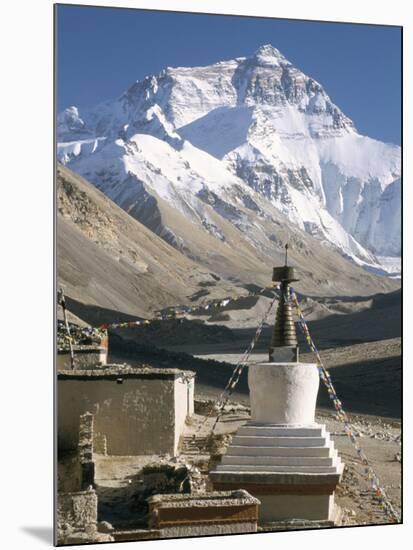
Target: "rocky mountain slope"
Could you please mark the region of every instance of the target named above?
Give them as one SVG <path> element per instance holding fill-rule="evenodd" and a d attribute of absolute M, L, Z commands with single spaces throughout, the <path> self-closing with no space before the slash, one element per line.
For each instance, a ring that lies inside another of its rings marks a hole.
<path fill-rule="evenodd" d="M 58 155 L 61 161 L 93 183 L 118 204 L 177 248 L 192 256 L 199 247 L 199 239 L 191 240 L 193 232 L 214 243 L 219 250 L 221 243 L 233 245 L 229 235 L 240 232 L 250 244 L 253 253 L 268 255 L 280 239 L 276 221 L 287 220 L 345 257 L 378 273 L 394 272 L 400 250 L 400 148 L 359 135 L 353 123 L 331 100 L 320 84 L 297 69 L 276 48 L 266 45 L 249 57 L 220 62 L 207 67 L 169 68 L 135 83 L 118 98 L 87 110 L 71 107 L 58 115 Z M 191 232 L 180 229 L 182 216 L 191 224 Z"/>
<path fill-rule="evenodd" d="M 73 300 L 71 309 L 84 318 L 84 313 L 79 303 L 104 308 L 106 317 L 114 311 L 132 315 L 146 315 L 165 306 L 202 303 L 215 298 L 246 295 L 250 284 L 266 286 L 271 283 L 271 268 L 282 261 L 282 243 L 289 240 L 291 248 L 291 262 L 301 267 L 302 281 L 296 286 L 302 291 L 321 295 L 372 294 L 378 286 L 385 292 L 398 286 L 398 282 L 367 273 L 334 251 L 320 246 L 317 240 L 289 223 L 275 209 L 279 243 L 270 240 L 267 255 L 255 249 L 240 230 L 215 213 L 215 219 L 225 233 L 225 241 L 221 241 L 202 231 L 185 215 L 175 211 L 164 201 L 160 214 L 162 222 L 186 237 L 191 246 L 186 252 L 193 260 L 171 246 L 123 210 L 92 185 L 63 166 L 58 165 L 57 209 L 58 213 L 57 249 L 58 276 L 68 296 Z"/>
<path fill-rule="evenodd" d="M 190 302 L 192 296 L 207 287 L 210 298 L 221 298 L 229 294 L 235 295 L 245 293 L 245 289 L 236 287 L 231 282 L 223 280 L 192 262 L 121 209 L 93 186 L 63 166 L 58 165 L 57 180 L 57 267 L 58 285 L 63 286 L 71 310 L 82 315 L 81 304 L 105 309 L 107 314 L 120 312 L 134 316 L 147 316 L 157 308 Z"/>

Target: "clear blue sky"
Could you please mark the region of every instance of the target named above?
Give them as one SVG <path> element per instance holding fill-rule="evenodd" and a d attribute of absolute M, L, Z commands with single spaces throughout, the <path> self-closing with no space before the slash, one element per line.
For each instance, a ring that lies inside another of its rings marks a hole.
<path fill-rule="evenodd" d="M 117 97 L 133 82 L 168 66 L 206 65 L 220 60 L 250 55 L 261 45 L 269 43 L 276 47 L 297 67 L 320 82 L 332 99 L 354 122 L 361 133 L 388 142 L 401 144 L 401 29 L 397 27 L 251 18 L 133 10 L 129 9 L 70 6 L 59 5 L 58 9 L 57 28 L 57 62 L 58 110 L 71 105 L 92 106 L 98 102 Z"/>

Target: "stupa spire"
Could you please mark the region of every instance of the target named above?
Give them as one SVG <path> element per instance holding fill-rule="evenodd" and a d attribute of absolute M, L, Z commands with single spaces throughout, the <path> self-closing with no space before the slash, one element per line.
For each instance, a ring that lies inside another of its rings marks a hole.
<path fill-rule="evenodd" d="M 295 325 L 292 311 L 289 285 L 293 282 L 298 281 L 296 271 L 294 267 L 288 266 L 288 253 L 289 245 L 285 244 L 285 265 L 281 267 L 274 267 L 272 281 L 280 283 L 280 298 L 277 310 L 275 324 L 269 351 L 269 362 L 281 361 L 286 362 L 290 361 L 294 362 L 298 361 L 298 345 Z"/>

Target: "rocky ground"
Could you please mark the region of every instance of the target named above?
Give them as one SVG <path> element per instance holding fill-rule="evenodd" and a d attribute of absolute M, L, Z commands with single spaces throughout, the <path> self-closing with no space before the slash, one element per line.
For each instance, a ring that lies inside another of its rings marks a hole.
<path fill-rule="evenodd" d="M 343 477 L 336 494 L 336 501 L 343 513 L 342 525 L 364 525 L 390 522 L 380 505 L 363 473 L 363 467 L 351 441 L 346 434 L 342 423 L 336 419 L 334 413 L 317 410 L 316 422 L 325 424 L 345 465 Z M 350 415 L 360 446 L 365 452 L 395 508 L 399 511 L 401 506 L 401 472 L 402 468 L 401 441 L 401 421 L 365 415 Z M 215 419 L 214 416 L 204 423 L 205 416 L 195 415 L 188 430 L 182 452 L 188 452 L 187 459 L 202 467 L 210 455 L 211 446 L 205 446 Z M 249 419 L 249 409 L 240 403 L 232 402 L 226 408 L 226 412 L 214 431 L 222 442 L 220 452 L 224 452 L 225 446 L 230 442 L 224 436 L 235 432 L 237 428 Z M 196 434 L 195 441 L 192 434 Z"/>
<path fill-rule="evenodd" d="M 345 468 L 342 481 L 337 490 L 337 502 L 344 512 L 343 525 L 358 525 L 388 523 L 389 519 L 384 513 L 379 501 L 372 490 L 370 482 L 366 479 L 363 468 L 352 443 L 345 432 L 342 423 L 333 418 L 333 414 L 319 413 L 317 420 L 326 424 L 333 438 L 342 459 L 345 463 Z M 400 422 L 378 417 L 354 415 L 352 419 L 360 445 L 378 476 L 395 509 L 400 512 L 402 495 L 401 478 L 402 471 L 401 438 L 401 426 Z"/>
<path fill-rule="evenodd" d="M 212 433 L 215 415 L 207 416 L 214 401 L 207 396 L 198 396 L 196 402 L 196 413 L 187 423 L 186 429 L 181 441 L 180 456 L 175 458 L 169 456 L 121 457 L 96 456 L 96 477 L 99 502 L 99 519 L 110 523 L 118 530 L 134 530 L 145 529 L 146 517 L 145 497 L 154 492 L 177 492 L 189 489 L 183 485 L 191 478 L 192 490 L 211 490 L 207 472 L 224 453 L 238 427 L 249 420 L 249 409 L 241 403 L 232 400 L 226 405 L 224 414 Z M 386 516 L 363 473 L 363 468 L 351 442 L 344 431 L 342 423 L 337 420 L 332 412 L 317 411 L 316 421 L 325 424 L 345 465 L 342 480 L 336 491 L 336 502 L 342 511 L 340 525 L 362 525 L 390 523 L 390 519 Z M 399 421 L 364 415 L 350 415 L 359 442 L 397 511 L 401 509 L 401 427 Z M 278 526 L 274 529 L 309 528 L 307 524 Z"/>

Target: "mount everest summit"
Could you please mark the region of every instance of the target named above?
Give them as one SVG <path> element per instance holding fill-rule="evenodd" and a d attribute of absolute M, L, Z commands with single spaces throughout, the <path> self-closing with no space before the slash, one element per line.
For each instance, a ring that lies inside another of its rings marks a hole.
<path fill-rule="evenodd" d="M 58 159 L 94 185 L 130 214 L 193 259 L 202 259 L 205 266 L 225 260 L 225 247 L 235 248 L 241 240 L 248 253 L 265 263 L 282 245 L 279 227 L 293 238 L 305 234 L 322 242 L 324 249 L 331 250 L 374 272 L 393 274 L 401 252 L 401 148 L 359 135 L 353 123 L 331 100 L 320 84 L 297 69 L 274 47 L 266 44 L 250 57 L 242 57 L 204 67 L 168 68 L 133 84 L 118 98 L 85 110 L 72 106 L 59 113 L 57 123 Z"/>

